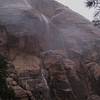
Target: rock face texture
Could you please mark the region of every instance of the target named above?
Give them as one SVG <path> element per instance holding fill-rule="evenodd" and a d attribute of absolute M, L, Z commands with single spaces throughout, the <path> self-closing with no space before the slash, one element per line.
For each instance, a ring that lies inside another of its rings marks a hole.
<path fill-rule="evenodd" d="M 80 15 L 74 12 L 70 9 L 61 4 L 56 1 L 52 0 L 0 0 L 0 54 L 6 56 L 9 62 L 8 76 L 7 81 L 8 86 L 12 88 L 15 92 L 16 96 L 16 100 L 100 100 L 100 52 L 100 30 L 94 27 L 91 22 L 84 18 Z"/>

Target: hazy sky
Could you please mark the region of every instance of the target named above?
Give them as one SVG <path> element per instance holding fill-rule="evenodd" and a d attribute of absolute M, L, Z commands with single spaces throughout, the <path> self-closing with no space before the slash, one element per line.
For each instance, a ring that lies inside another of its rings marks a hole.
<path fill-rule="evenodd" d="M 94 10 L 92 9 L 86 8 L 85 3 L 86 0 L 56 0 L 66 5 L 72 9 L 79 13 L 90 20 L 94 19 L 93 18 L 93 16 Z"/>

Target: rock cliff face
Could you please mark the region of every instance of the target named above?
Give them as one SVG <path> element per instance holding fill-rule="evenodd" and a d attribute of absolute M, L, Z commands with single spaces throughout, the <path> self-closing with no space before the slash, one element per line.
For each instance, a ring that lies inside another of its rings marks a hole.
<path fill-rule="evenodd" d="M 7 81 L 8 86 L 12 88 L 15 92 L 16 96 L 16 100 L 100 100 L 100 85 L 99 87 L 100 79 L 100 30 L 94 27 L 88 20 L 84 18 L 80 15 L 74 12 L 67 7 L 53 0 L 0 0 L 0 53 L 5 56 L 6 56 L 9 62 L 8 76 Z"/>

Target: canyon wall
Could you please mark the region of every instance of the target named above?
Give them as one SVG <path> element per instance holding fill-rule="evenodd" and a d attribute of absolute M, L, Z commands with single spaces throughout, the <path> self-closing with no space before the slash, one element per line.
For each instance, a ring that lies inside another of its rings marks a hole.
<path fill-rule="evenodd" d="M 19 0 L 0 0 L 0 54 L 4 55 L 8 59 L 9 63 L 8 75 L 7 82 L 8 86 L 12 88 L 15 92 L 16 96 L 15 100 L 100 100 L 100 85 L 99 87 L 100 79 L 100 53 L 99 55 L 100 49 L 100 30 L 92 25 L 93 24 L 80 15 L 74 12 L 67 7 L 53 0 Z"/>

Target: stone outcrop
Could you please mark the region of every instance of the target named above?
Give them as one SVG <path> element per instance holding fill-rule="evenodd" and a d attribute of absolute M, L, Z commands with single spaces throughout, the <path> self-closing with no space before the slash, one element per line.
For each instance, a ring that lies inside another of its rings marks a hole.
<path fill-rule="evenodd" d="M 100 85 L 99 87 L 100 81 L 100 56 L 99 51 L 100 53 L 100 30 L 92 25 L 93 24 L 80 15 L 74 12 L 67 7 L 53 0 L 0 0 L 0 54 L 6 56 L 9 62 L 8 76 L 7 81 L 8 87 L 12 88 L 15 92 L 15 99 L 18 100 L 100 100 Z"/>

